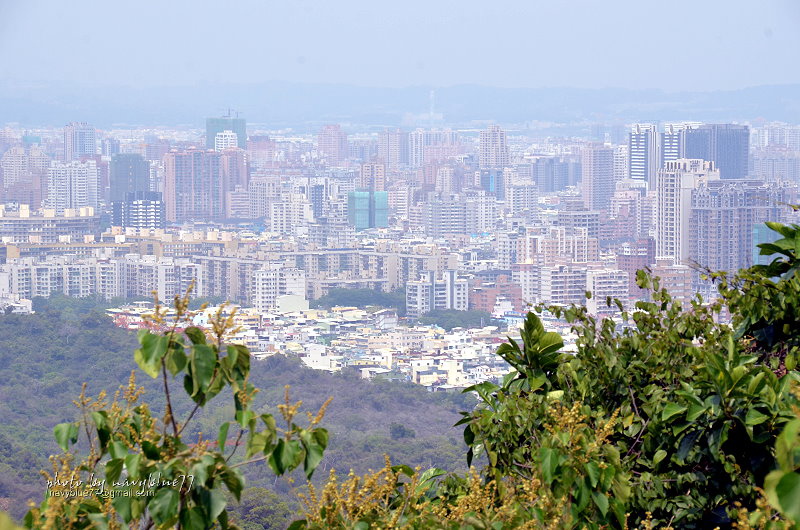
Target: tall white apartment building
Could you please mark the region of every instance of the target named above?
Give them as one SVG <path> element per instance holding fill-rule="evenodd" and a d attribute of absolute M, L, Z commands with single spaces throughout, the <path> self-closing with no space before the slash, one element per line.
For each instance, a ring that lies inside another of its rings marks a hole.
<path fill-rule="evenodd" d="M 692 191 L 710 180 L 719 180 L 719 171 L 715 169 L 713 162 L 696 159 L 680 159 L 665 163 L 665 168 L 658 171 L 656 181 L 656 258 L 670 259 L 677 264 L 686 264 L 690 256 L 690 228 L 692 200 Z"/>
<path fill-rule="evenodd" d="M 78 160 L 82 157 L 87 156 L 93 156 L 97 154 L 96 139 L 96 131 L 92 126 L 84 122 L 72 122 L 65 126 L 64 131 L 64 161 Z"/>
<path fill-rule="evenodd" d="M 458 278 L 456 270 L 445 270 L 439 280 L 435 271 L 426 271 L 422 273 L 419 280 L 406 282 L 406 300 L 407 316 L 414 318 L 419 317 L 433 310 L 450 309 L 465 311 L 468 309 L 468 281 L 463 278 Z"/>
<path fill-rule="evenodd" d="M 97 208 L 99 204 L 99 175 L 95 160 L 88 160 L 84 162 L 73 161 L 67 162 L 52 162 L 48 170 L 48 187 L 45 207 L 55 209 L 58 214 L 62 214 L 67 209 L 78 209 L 86 206 Z"/>
<path fill-rule="evenodd" d="M 214 150 L 217 151 L 225 151 L 224 150 L 238 147 L 238 135 L 234 132 L 230 130 L 225 130 L 216 134 L 214 140 Z"/>
<path fill-rule="evenodd" d="M 510 161 L 509 150 L 507 143 L 505 131 L 497 125 L 491 125 L 485 130 L 480 132 L 479 141 L 479 163 L 481 168 L 503 168 L 508 165 Z"/>
<path fill-rule="evenodd" d="M 654 182 L 659 160 L 658 153 L 658 132 L 655 124 L 634 124 L 629 136 L 629 175 L 631 179 L 646 182 L 650 184 Z"/>
<path fill-rule="evenodd" d="M 586 301 L 586 307 L 589 314 L 596 316 L 618 312 L 618 308 L 615 304 L 607 305 L 607 298 L 616 299 L 626 301 L 629 297 L 629 277 L 627 272 L 616 269 L 600 269 L 598 270 L 587 270 L 586 275 L 586 290 L 592 293 L 592 297 Z"/>
<path fill-rule="evenodd" d="M 252 287 L 253 291 L 253 304 L 256 309 L 262 312 L 273 310 L 277 307 L 278 297 L 285 295 L 306 296 L 306 276 L 304 271 L 299 269 L 279 269 L 264 269 L 258 270 L 253 273 Z"/>

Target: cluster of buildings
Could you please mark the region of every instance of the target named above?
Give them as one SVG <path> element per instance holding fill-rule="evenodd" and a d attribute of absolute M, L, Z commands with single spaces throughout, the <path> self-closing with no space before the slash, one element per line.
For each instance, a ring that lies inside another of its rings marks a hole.
<path fill-rule="evenodd" d="M 508 131 L 497 125 L 476 129 L 371 130 L 328 124 L 309 134 L 249 130 L 245 119 L 229 115 L 207 120 L 205 131 L 131 130 L 101 131 L 86 123 L 71 123 L 59 130 L 0 130 L 0 299 L 23 311 L 25 300 L 54 293 L 115 299 L 171 298 L 193 283 L 196 296 L 230 300 L 263 316 L 279 310 L 281 300 L 309 303 L 337 289 L 366 289 L 404 293 L 408 323 L 436 309 L 479 310 L 514 324 L 532 304 L 586 304 L 591 314 L 613 316 L 620 310 L 606 298 L 618 298 L 625 307 L 647 295 L 634 283 L 637 269 L 651 269 L 678 300 L 687 301 L 696 294 L 714 297 L 714 287 L 702 280 L 701 269 L 734 271 L 760 261 L 756 245 L 776 237 L 762 228 L 765 221 L 792 221 L 800 176 L 800 126 L 781 124 L 635 123 L 622 127 L 592 127 L 591 138 L 543 138 L 529 131 Z M 382 343 L 390 334 L 378 333 L 373 342 L 348 349 L 347 362 L 395 345 Z M 312 312 L 303 313 L 306 322 L 333 318 Z M 326 357 L 338 357 L 332 342 L 325 344 Z"/>
<path fill-rule="evenodd" d="M 358 370 L 363 378 L 381 377 L 409 381 L 437 390 L 462 388 L 490 379 L 498 379 L 509 372 L 509 366 L 494 353 L 500 343 L 505 340 L 504 333 L 494 326 L 471 329 L 457 328 L 449 331 L 433 326 L 399 326 L 396 311 L 387 309 L 369 311 L 354 307 L 336 307 L 329 310 L 310 309 L 299 297 L 289 295 L 280 297 L 276 309 L 269 311 L 237 307 L 233 318 L 238 331 L 227 341 L 247 345 L 257 360 L 276 354 L 296 355 L 310 368 L 334 372 L 347 368 Z M 133 330 L 153 326 L 145 317 L 153 311 L 150 303 L 142 302 L 110 309 L 109 313 L 118 326 Z M 193 317 L 193 325 L 208 328 L 210 319 L 217 313 L 219 307 L 210 307 Z"/>

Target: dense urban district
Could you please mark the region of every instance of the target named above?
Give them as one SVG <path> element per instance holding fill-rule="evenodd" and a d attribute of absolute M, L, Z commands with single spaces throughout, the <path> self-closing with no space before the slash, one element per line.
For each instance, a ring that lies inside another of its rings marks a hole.
<path fill-rule="evenodd" d="M 365 376 L 396 377 L 438 389 L 463 387 L 502 375 L 508 368 L 492 354 L 510 326 L 516 329 L 531 306 L 585 304 L 590 314 L 614 318 L 647 295 L 635 283 L 636 270 L 649 268 L 675 298 L 686 303 L 698 292 L 709 302 L 717 296 L 706 271 L 733 271 L 759 263 L 757 245 L 776 238 L 763 223 L 792 221 L 800 176 L 800 126 L 779 123 L 713 124 L 693 122 L 590 126 L 587 138 L 537 137 L 532 130 L 419 128 L 410 130 L 324 125 L 314 134 L 249 129 L 246 120 L 232 113 L 206 121 L 206 130 L 161 127 L 100 130 L 79 121 L 58 129 L 24 129 L 11 125 L 0 131 L 0 306 L 8 312 L 31 312 L 31 299 L 59 294 L 116 301 L 110 312 L 119 326 L 135 330 L 152 307 L 153 292 L 166 304 L 192 286 L 192 297 L 237 306 L 238 340 L 259 357 L 294 352 L 310 367 L 331 371 L 357 365 Z M 545 312 L 545 324 L 571 340 L 566 323 Z"/>

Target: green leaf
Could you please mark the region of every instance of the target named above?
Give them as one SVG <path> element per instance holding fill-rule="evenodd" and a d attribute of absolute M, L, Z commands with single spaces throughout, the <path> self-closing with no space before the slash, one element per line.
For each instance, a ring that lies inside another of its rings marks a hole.
<path fill-rule="evenodd" d="M 134 454 L 130 454 L 125 457 L 125 467 L 128 471 L 128 475 L 133 479 L 138 479 L 139 475 L 139 467 L 141 460 L 141 453 Z"/>
<path fill-rule="evenodd" d="M 131 505 L 132 505 L 132 497 L 116 496 L 112 499 L 112 504 L 117 513 L 126 523 L 130 522 L 133 517 Z"/>
<path fill-rule="evenodd" d="M 78 434 L 78 423 L 62 423 L 54 426 L 54 435 L 58 444 L 65 453 L 68 450 L 69 446 L 77 442 Z"/>
<path fill-rule="evenodd" d="M 195 345 L 200 344 L 204 345 L 207 343 L 205 333 L 199 328 L 194 326 L 190 326 L 183 331 Z"/>
<path fill-rule="evenodd" d="M 219 427 L 218 440 L 218 450 L 223 454 L 225 453 L 228 431 L 230 426 L 230 422 L 225 422 Z"/>
<path fill-rule="evenodd" d="M 800 473 L 785 473 L 775 487 L 775 493 L 779 502 L 782 513 L 794 521 L 800 521 Z"/>
<path fill-rule="evenodd" d="M 182 347 L 171 348 L 165 356 L 165 365 L 167 369 L 171 374 L 174 377 L 184 369 L 187 363 L 187 357 Z"/>
<path fill-rule="evenodd" d="M 591 484 L 592 488 L 596 487 L 598 483 L 601 471 L 598 464 L 596 462 L 590 461 L 585 464 L 585 468 Z"/>
<path fill-rule="evenodd" d="M 200 391 L 204 392 L 207 390 L 212 377 L 216 363 L 216 355 L 214 349 L 209 346 L 201 344 L 197 344 L 192 347 L 193 354 L 192 358 L 193 370 L 193 375 Z"/>
<path fill-rule="evenodd" d="M 467 446 L 471 446 L 473 444 L 474 440 L 475 437 L 470 425 L 468 425 L 464 428 L 463 435 L 464 441 Z"/>
<path fill-rule="evenodd" d="M 429 468 L 420 475 L 418 483 L 413 495 L 418 496 L 426 492 L 433 486 L 435 486 L 435 479 L 442 476 L 446 475 L 447 471 L 437 468 Z"/>
<path fill-rule="evenodd" d="M 196 506 L 189 509 L 184 509 L 180 514 L 180 523 L 181 529 L 190 530 L 204 530 L 210 526 L 205 523 L 205 517 L 201 507 Z"/>
<path fill-rule="evenodd" d="M 105 475 L 108 481 L 113 482 L 118 480 L 121 474 L 123 467 L 124 463 L 124 459 L 120 458 L 116 458 L 108 461 L 105 466 Z"/>
<path fill-rule="evenodd" d="M 124 459 L 128 454 L 128 449 L 126 445 L 119 441 L 115 441 L 110 444 L 109 451 L 112 458 L 119 459 Z"/>
<path fill-rule="evenodd" d="M 661 421 L 666 421 L 677 415 L 678 415 L 686 411 L 686 407 L 684 406 L 673 403 L 667 403 L 662 413 Z"/>
<path fill-rule="evenodd" d="M 227 503 L 223 494 L 220 490 L 206 490 L 202 496 L 201 495 L 205 510 L 209 517 L 209 521 L 215 521 L 224 510 Z"/>
<path fill-rule="evenodd" d="M 313 443 L 304 444 L 305 451 L 304 468 L 308 480 L 311 479 L 316 468 L 322 460 L 324 452 L 324 448 L 320 446 L 315 442 Z"/>
<path fill-rule="evenodd" d="M 222 477 L 223 481 L 230 492 L 233 494 L 237 501 L 240 501 L 241 493 L 244 486 L 244 481 L 237 469 L 226 469 L 223 473 Z"/>
<path fill-rule="evenodd" d="M 654 466 L 658 464 L 660 462 L 667 456 L 667 452 L 665 450 L 661 449 L 655 452 L 653 459 L 653 464 Z"/>
<path fill-rule="evenodd" d="M 142 446 L 143 452 L 148 459 L 153 460 L 160 460 L 161 457 L 159 448 L 152 442 L 148 441 L 143 441 Z"/>
<path fill-rule="evenodd" d="M 609 501 L 605 494 L 601 492 L 596 491 L 592 493 L 592 497 L 596 505 L 600 511 L 603 516 L 606 516 L 608 509 L 608 505 Z"/>
<path fill-rule="evenodd" d="M 745 422 L 746 425 L 751 426 L 758 425 L 765 422 L 769 419 L 769 416 L 760 412 L 756 408 L 752 408 L 748 410 L 746 415 Z"/>
<path fill-rule="evenodd" d="M 154 334 L 147 330 L 141 330 L 138 336 L 141 347 L 134 352 L 134 359 L 143 371 L 153 378 L 157 377 L 160 367 L 161 359 L 166 352 L 169 341 L 169 337 Z"/>
<path fill-rule="evenodd" d="M 544 480 L 548 485 L 552 483 L 556 473 L 559 463 L 559 455 L 553 448 L 543 447 L 540 450 L 540 455 L 541 467 Z"/>
<path fill-rule="evenodd" d="M 697 439 L 700 435 L 700 431 L 695 430 L 688 433 L 683 437 L 679 445 L 679 448 L 677 452 L 677 457 L 680 462 L 683 462 L 691 449 L 694 445 Z"/>
<path fill-rule="evenodd" d="M 180 497 L 178 490 L 170 487 L 166 487 L 158 490 L 150 500 L 147 505 L 150 515 L 157 525 L 169 525 L 177 520 L 178 512 L 178 506 Z"/>

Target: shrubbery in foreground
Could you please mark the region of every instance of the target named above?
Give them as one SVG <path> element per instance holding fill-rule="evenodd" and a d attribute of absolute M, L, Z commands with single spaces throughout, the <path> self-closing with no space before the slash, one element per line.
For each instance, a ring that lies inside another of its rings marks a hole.
<path fill-rule="evenodd" d="M 796 367 L 800 344 L 795 317 L 800 313 L 800 227 L 772 224 L 784 238 L 762 247 L 762 255 L 780 254 L 770 266 L 756 266 L 728 279 L 723 273 L 710 275 L 719 283 L 721 301 L 706 305 L 698 297 L 688 308 L 673 300 L 657 281 L 640 272 L 637 283 L 651 292 L 650 300 L 638 302 L 633 311 L 622 312 L 623 326 L 589 316 L 582 307 L 548 309 L 571 323 L 578 338 L 576 355 L 563 354 L 560 336 L 545 332 L 539 318 L 529 313 L 519 343 L 511 339 L 497 351 L 514 369 L 499 385 L 486 382 L 467 389 L 481 397 L 477 409 L 462 414 L 468 462 L 476 467 L 465 477 L 434 469 L 422 471 L 387 462 L 385 468 L 362 477 L 351 474 L 342 480 L 333 472 L 327 484 L 304 495 L 305 515 L 292 528 L 531 528 L 722 527 L 793 528 L 800 517 L 800 423 Z M 152 496 L 67 498 L 51 495 L 25 519 L 28 527 L 120 527 L 125 524 L 188 528 L 231 527 L 222 488 L 238 496 L 244 482 L 237 467 L 263 460 L 277 475 L 302 465 L 310 477 L 327 446 L 327 432 L 318 425 L 321 412 L 304 428 L 294 422 L 298 407 L 287 400 L 281 411 L 287 427 L 279 429 L 274 417 L 254 413 L 248 406 L 255 390 L 248 381 L 250 353 L 240 346 L 222 346 L 230 320 L 220 313 L 211 338 L 191 326 L 181 333 L 177 324 L 161 335 L 143 331 L 135 358 L 146 374 L 163 379 L 168 402 L 163 416 L 153 417 L 133 382 L 111 402 L 81 396 L 82 422 L 57 426 L 55 434 L 65 453 L 52 459 L 60 476 L 145 477 L 155 472 L 168 479 L 193 474 L 193 482 L 155 487 Z M 183 387 L 199 407 L 230 386 L 236 406 L 235 421 L 222 424 L 216 445 L 202 438 L 189 445 L 180 435 L 191 417 L 181 423 L 171 415 L 168 384 L 183 373 Z M 232 463 L 225 444 L 230 426 L 238 430 L 237 441 L 245 440 L 246 461 Z M 89 454 L 80 461 L 67 451 L 84 432 Z M 728 310 L 733 318 L 733 327 L 718 324 L 720 311 Z M 179 316 L 185 316 L 187 300 L 178 300 Z"/>

